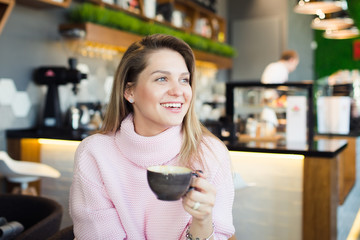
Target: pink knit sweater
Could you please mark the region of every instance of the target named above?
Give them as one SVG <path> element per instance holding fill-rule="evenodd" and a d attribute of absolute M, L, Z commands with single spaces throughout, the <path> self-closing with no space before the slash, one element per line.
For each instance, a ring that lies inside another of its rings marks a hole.
<path fill-rule="evenodd" d="M 70 212 L 74 226 L 74 232 L 77 240 L 105 239 L 152 240 L 165 239 L 169 240 L 184 239 L 186 230 L 191 221 L 191 216 L 183 208 L 181 200 L 177 201 L 161 201 L 157 199 L 148 186 L 146 175 L 146 167 L 154 165 L 176 165 L 182 139 L 181 126 L 173 127 L 156 136 L 146 137 L 136 134 L 134 130 L 132 115 L 130 115 L 122 122 L 121 129 L 116 134 L 108 135 L 96 134 L 84 139 L 78 148 L 75 157 L 74 175 L 70 193 Z M 232 207 L 234 196 L 234 191 L 228 151 L 221 142 L 209 137 L 206 140 L 217 157 L 216 160 L 209 150 L 205 150 L 205 158 L 209 167 L 205 173 L 211 183 L 215 185 L 217 189 L 216 202 L 213 211 L 213 220 L 215 228 L 215 239 L 227 239 L 233 235 L 234 231 L 232 219 Z"/>

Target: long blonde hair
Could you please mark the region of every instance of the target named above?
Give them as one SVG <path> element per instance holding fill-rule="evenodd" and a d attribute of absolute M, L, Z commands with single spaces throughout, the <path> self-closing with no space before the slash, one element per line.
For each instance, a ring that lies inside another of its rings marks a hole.
<path fill-rule="evenodd" d="M 194 80 L 195 66 L 195 60 L 193 52 L 188 44 L 181 40 L 172 36 L 161 34 L 155 34 L 145 37 L 139 41 L 132 44 L 124 54 L 122 59 L 116 71 L 111 95 L 105 116 L 101 131 L 103 133 L 113 133 L 119 130 L 122 122 L 128 114 L 133 112 L 133 107 L 125 98 L 125 91 L 128 86 L 128 83 L 132 83 L 132 86 L 136 85 L 139 74 L 146 68 L 147 64 L 148 55 L 159 49 L 171 49 L 181 54 L 184 59 L 190 75 L 190 83 L 193 94 L 190 104 L 189 109 L 184 118 L 182 127 L 183 137 L 182 146 L 180 152 L 180 164 L 185 166 L 192 167 L 194 162 L 198 163 L 202 166 L 206 165 L 201 159 L 202 151 L 199 147 L 202 141 L 204 134 L 208 135 L 212 135 L 206 128 L 202 126 L 195 113 L 196 85 Z"/>

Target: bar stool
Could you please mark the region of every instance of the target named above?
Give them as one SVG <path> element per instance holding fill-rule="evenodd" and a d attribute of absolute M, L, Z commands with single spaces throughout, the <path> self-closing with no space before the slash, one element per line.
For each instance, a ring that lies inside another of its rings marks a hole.
<path fill-rule="evenodd" d="M 15 193 L 27 195 L 38 195 L 34 187 L 29 187 L 29 183 L 36 181 L 40 179 L 40 177 L 59 178 L 61 174 L 59 171 L 48 165 L 41 163 L 25 161 L 18 161 L 13 159 L 4 151 L 0 151 L 0 175 L 3 175 L 10 182 L 16 183 L 20 184 L 20 187 L 15 187 L 12 193 Z"/>

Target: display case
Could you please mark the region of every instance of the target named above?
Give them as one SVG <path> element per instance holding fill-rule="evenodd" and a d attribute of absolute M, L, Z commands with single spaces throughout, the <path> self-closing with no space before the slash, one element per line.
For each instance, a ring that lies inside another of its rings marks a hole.
<path fill-rule="evenodd" d="M 313 83 L 309 81 L 305 82 L 295 82 L 280 84 L 264 84 L 257 82 L 235 82 L 227 83 L 226 88 L 226 112 L 227 118 L 232 120 L 237 126 L 237 133 L 239 141 L 274 141 L 285 140 L 288 142 L 303 142 L 307 144 L 313 141 L 314 129 Z"/>

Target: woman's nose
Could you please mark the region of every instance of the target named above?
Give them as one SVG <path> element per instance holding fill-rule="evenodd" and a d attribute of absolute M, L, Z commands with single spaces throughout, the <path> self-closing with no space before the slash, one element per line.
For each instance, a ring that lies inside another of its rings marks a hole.
<path fill-rule="evenodd" d="M 183 92 L 181 84 L 177 83 L 179 82 L 175 82 L 173 83 L 172 83 L 170 88 L 168 92 L 169 92 L 169 95 L 172 95 L 179 96 L 183 94 Z"/>

